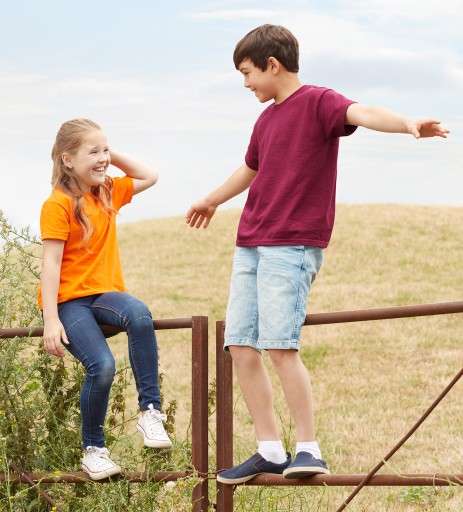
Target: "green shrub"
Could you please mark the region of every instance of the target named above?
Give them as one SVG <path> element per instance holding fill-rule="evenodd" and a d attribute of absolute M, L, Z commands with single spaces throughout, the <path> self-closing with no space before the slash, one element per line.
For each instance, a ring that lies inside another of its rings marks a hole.
<path fill-rule="evenodd" d="M 0 340 L 0 472 L 7 476 L 14 472 L 12 464 L 27 472 L 51 471 L 58 474 L 80 469 L 81 455 L 81 424 L 79 406 L 79 394 L 85 371 L 81 365 L 71 357 L 57 358 L 45 353 L 41 338 L 26 337 Z M 36 288 L 40 270 L 40 241 L 30 234 L 29 227 L 18 231 L 10 224 L 0 210 L 0 328 L 38 326 L 42 322 L 36 299 Z M 122 480 L 103 485 L 96 483 L 40 485 L 65 510 L 168 510 L 167 506 L 174 498 L 179 510 L 191 510 L 191 491 L 198 481 L 192 478 L 168 488 L 162 483 L 130 484 Z M 133 437 L 125 432 L 125 424 L 134 418 L 127 418 L 125 407 L 125 391 L 132 382 L 130 366 L 125 363 L 118 369 L 112 390 L 106 425 L 107 444 L 118 452 L 123 467 L 129 471 L 146 471 L 149 475 L 161 470 L 182 470 L 177 463 L 182 460 L 183 470 L 189 463 L 190 447 L 188 443 L 175 446 L 172 452 L 155 453 L 151 450 L 135 450 Z M 7 480 L 0 485 L 0 502 L 2 511 L 49 511 L 49 506 L 35 490 L 24 484 L 13 484 Z M 172 401 L 166 411 L 168 415 L 167 431 L 173 433 L 176 404 Z"/>

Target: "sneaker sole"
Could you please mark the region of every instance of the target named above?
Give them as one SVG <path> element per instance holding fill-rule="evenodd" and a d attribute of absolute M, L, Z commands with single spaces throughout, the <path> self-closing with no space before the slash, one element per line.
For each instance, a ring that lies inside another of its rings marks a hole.
<path fill-rule="evenodd" d="M 93 480 L 100 480 L 114 476 L 120 474 L 123 470 L 119 467 L 114 467 L 113 469 L 99 472 L 91 472 L 86 466 L 82 466 L 83 471 Z"/>
<path fill-rule="evenodd" d="M 319 474 L 330 474 L 330 470 L 316 466 L 312 467 L 308 466 L 300 467 L 290 468 L 284 470 L 283 475 L 285 478 L 290 479 L 302 478 L 312 476 Z"/>
<path fill-rule="evenodd" d="M 146 438 L 142 429 L 137 425 L 137 431 L 144 439 L 144 445 L 147 447 L 154 448 L 171 449 L 172 447 L 172 443 L 170 440 L 166 441 L 162 441 L 150 440 Z"/>
<path fill-rule="evenodd" d="M 245 482 L 250 480 L 260 474 L 264 474 L 266 472 L 259 472 L 261 473 L 256 473 L 250 476 L 238 478 L 232 479 L 234 478 L 222 478 L 219 473 L 216 477 L 216 480 L 221 483 L 234 485 L 235 484 L 245 483 Z"/>

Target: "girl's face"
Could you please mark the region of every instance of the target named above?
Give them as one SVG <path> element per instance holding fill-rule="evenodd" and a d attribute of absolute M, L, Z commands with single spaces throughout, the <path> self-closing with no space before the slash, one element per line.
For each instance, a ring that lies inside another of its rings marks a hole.
<path fill-rule="evenodd" d="M 111 161 L 109 149 L 105 133 L 100 130 L 94 130 L 87 133 L 84 137 L 81 145 L 74 155 L 70 155 L 66 153 L 63 154 L 63 162 L 69 168 L 79 181 L 82 189 L 86 193 L 90 192 L 92 186 L 104 184 L 105 180 L 106 171 Z"/>

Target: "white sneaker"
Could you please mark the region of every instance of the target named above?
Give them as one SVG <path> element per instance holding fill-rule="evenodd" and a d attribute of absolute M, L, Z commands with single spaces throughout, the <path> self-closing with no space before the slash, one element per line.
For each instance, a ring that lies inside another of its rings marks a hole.
<path fill-rule="evenodd" d="M 167 416 L 154 408 L 152 404 L 150 404 L 146 413 L 140 415 L 137 425 L 137 430 L 144 438 L 144 445 L 148 447 L 161 448 L 172 448 L 172 443 L 165 431 L 162 422 L 167 420 Z"/>
<path fill-rule="evenodd" d="M 82 465 L 82 469 L 89 475 L 92 480 L 99 480 L 121 473 L 122 469 L 109 458 L 109 453 L 107 449 L 93 446 L 87 446 L 87 453 L 83 455 Z"/>

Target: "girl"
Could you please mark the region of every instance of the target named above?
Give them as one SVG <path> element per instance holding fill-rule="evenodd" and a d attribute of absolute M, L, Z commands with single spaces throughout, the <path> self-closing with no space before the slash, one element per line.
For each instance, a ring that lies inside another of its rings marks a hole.
<path fill-rule="evenodd" d="M 129 357 L 139 396 L 140 415 L 137 426 L 146 446 L 157 448 L 170 448 L 172 444 L 163 427 L 166 416 L 160 412 L 161 407 L 158 380 L 158 356 L 156 339 L 150 312 L 145 304 L 125 292 L 116 237 L 116 214 L 121 207 L 130 202 L 133 196 L 154 185 L 159 177 L 156 172 L 132 158 L 109 148 L 105 134 L 96 123 L 85 119 L 76 119 L 64 123 L 58 132 L 52 152 L 53 168 L 52 184 L 53 191 L 42 207 L 40 224 L 43 243 L 43 266 L 38 293 L 39 305 L 43 312 L 44 326 L 44 347 L 47 352 L 58 357 L 64 356 L 63 346 L 85 366 L 86 374 L 80 397 L 82 424 L 83 454 L 82 468 L 92 479 L 96 480 L 120 473 L 122 469 L 108 457 L 103 429 L 111 387 L 115 373 L 115 362 L 106 340 L 99 327 L 98 323 L 112 325 L 127 331 Z M 111 162 L 127 176 L 112 179 L 105 174 Z"/>

